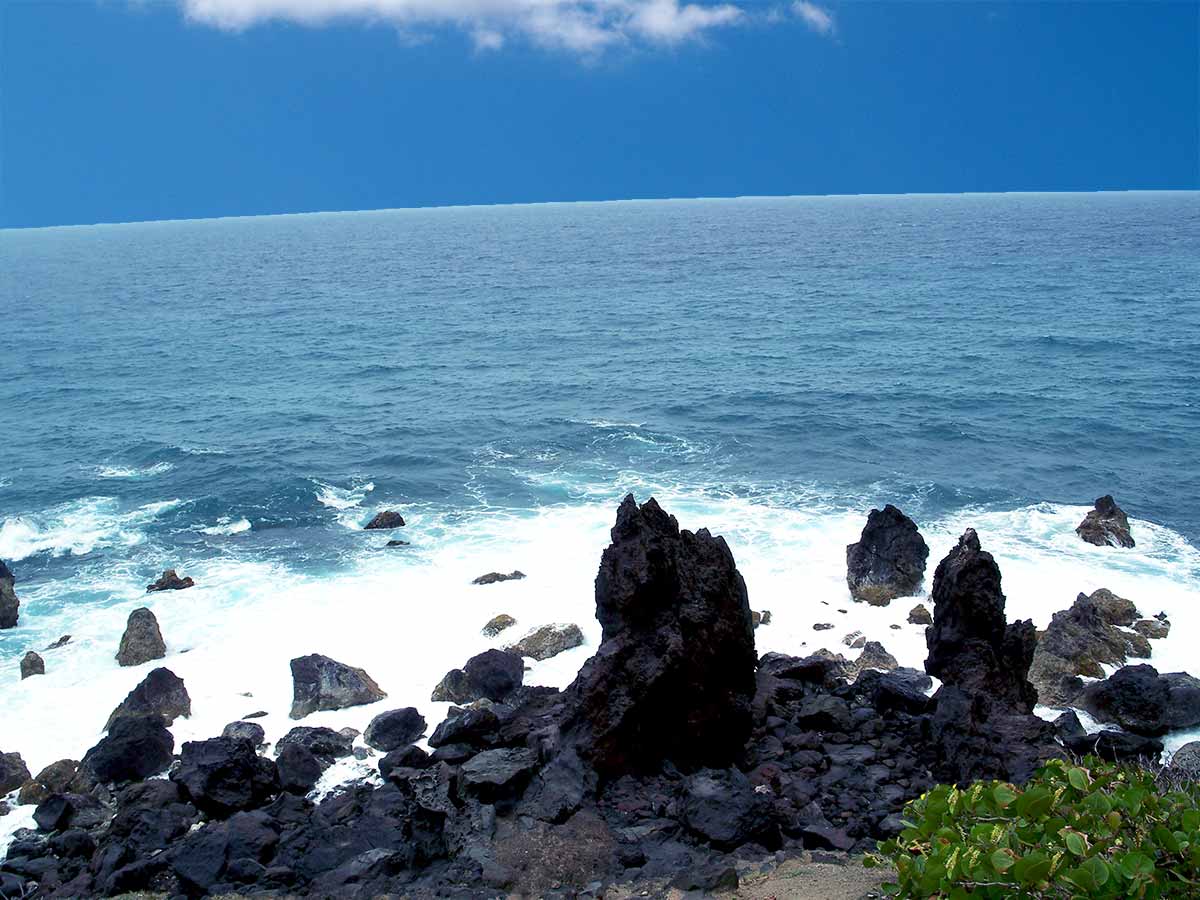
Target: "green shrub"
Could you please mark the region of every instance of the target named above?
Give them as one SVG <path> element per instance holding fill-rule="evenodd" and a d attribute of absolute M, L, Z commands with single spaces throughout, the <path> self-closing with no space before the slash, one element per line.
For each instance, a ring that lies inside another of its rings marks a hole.
<path fill-rule="evenodd" d="M 1186 782 L 1173 789 L 1159 785 L 1153 773 L 1140 768 L 1110 764 L 1089 756 L 1080 764 L 1056 760 L 1046 763 L 1023 789 L 1004 782 L 977 783 L 965 789 L 941 785 L 905 806 L 903 831 L 897 838 L 880 843 L 878 854 L 869 854 L 864 863 L 870 867 L 890 863 L 898 873 L 898 881 L 884 887 L 890 895 L 904 897 L 994 897 L 1113 898 L 1200 897 L 1200 786 Z"/>

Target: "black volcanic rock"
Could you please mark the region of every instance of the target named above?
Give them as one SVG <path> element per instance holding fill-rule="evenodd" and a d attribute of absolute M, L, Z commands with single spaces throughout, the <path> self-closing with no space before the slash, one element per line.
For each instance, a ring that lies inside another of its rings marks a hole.
<path fill-rule="evenodd" d="M 477 585 L 487 585 L 506 581 L 523 579 L 527 576 L 522 572 L 517 569 L 509 573 L 491 572 L 477 577 L 473 579 L 472 584 Z"/>
<path fill-rule="evenodd" d="M 490 649 L 471 658 L 462 669 L 454 669 L 447 673 L 435 688 L 431 696 L 432 701 L 465 704 L 484 698 L 497 702 L 503 701 L 524 683 L 524 660 L 517 653 L 506 650 Z"/>
<path fill-rule="evenodd" d="M 85 754 L 79 768 L 100 783 L 122 783 L 144 779 L 164 771 L 170 764 L 173 757 L 174 739 L 163 722 L 161 715 L 153 715 L 120 717 L 114 722 L 107 736 Z"/>
<path fill-rule="evenodd" d="M 1096 499 L 1094 509 L 1088 512 L 1084 519 L 1076 529 L 1076 533 L 1086 542 L 1099 546 L 1113 546 L 1131 549 L 1136 544 L 1131 534 L 1127 515 L 1115 502 L 1111 494 Z"/>
<path fill-rule="evenodd" d="M 12 628 L 17 625 L 19 616 L 19 600 L 15 592 L 15 577 L 12 572 L 2 560 L 0 560 L 0 629 Z"/>
<path fill-rule="evenodd" d="M 888 605 L 893 598 L 915 594 L 923 580 L 929 550 L 914 521 L 889 503 L 883 510 L 871 509 L 859 541 L 846 547 L 848 589 L 855 599 L 879 606 Z"/>
<path fill-rule="evenodd" d="M 166 725 L 172 725 L 177 717 L 187 717 L 191 715 L 191 701 L 183 681 L 168 669 L 161 667 L 153 670 L 130 692 L 125 699 L 111 714 L 105 726 L 107 731 L 119 717 L 157 714 L 161 715 Z"/>
<path fill-rule="evenodd" d="M 203 741 L 185 742 L 182 748 L 179 767 L 171 773 L 171 779 L 177 783 L 186 797 L 200 810 L 212 816 L 226 817 L 240 810 L 248 810 L 262 805 L 279 790 L 279 780 L 275 762 L 258 756 L 249 741 L 220 737 Z"/>
<path fill-rule="evenodd" d="M 369 746 L 386 753 L 406 745 L 412 744 L 424 734 L 427 724 L 425 719 L 413 706 L 381 713 L 370 722 L 364 734 L 364 741 Z"/>
<path fill-rule="evenodd" d="M 371 703 L 384 699 L 387 695 L 363 669 L 349 666 L 317 653 L 291 660 L 294 694 L 293 704 L 289 716 L 294 719 L 299 719 L 319 710 L 334 710 Z"/>
<path fill-rule="evenodd" d="M 388 530 L 405 526 L 405 522 L 402 516 L 397 512 L 390 510 L 385 510 L 375 515 L 364 527 L 365 530 Z"/>
<path fill-rule="evenodd" d="M 0 796 L 17 789 L 30 779 L 30 773 L 20 754 L 15 752 L 0 753 Z"/>
<path fill-rule="evenodd" d="M 1185 673 L 1160 674 L 1149 664 L 1122 667 L 1107 679 L 1087 685 L 1076 703 L 1099 721 L 1115 723 L 1130 732 L 1150 736 L 1158 736 L 1173 730 L 1200 725 L 1200 680 Z"/>
<path fill-rule="evenodd" d="M 45 674 L 45 665 L 44 661 L 40 655 L 33 651 L 28 651 L 22 659 L 20 663 L 20 672 L 22 680 L 32 676 Z"/>
<path fill-rule="evenodd" d="M 180 577 L 174 569 L 167 569 L 156 581 L 146 586 L 147 592 L 154 592 L 170 590 L 182 590 L 194 586 L 195 582 L 191 577 Z"/>
<path fill-rule="evenodd" d="M 135 609 L 129 616 L 126 629 L 121 639 L 116 658 L 120 666 L 134 666 L 165 656 L 165 644 L 156 618 L 151 610 L 144 608 Z"/>
<path fill-rule="evenodd" d="M 586 664 L 568 690 L 573 709 L 563 735 L 601 774 L 608 775 L 655 767 L 666 758 L 682 765 L 727 766 L 739 753 L 750 731 L 756 655 L 746 586 L 725 541 L 703 529 L 694 534 L 685 530 L 652 499 L 639 507 L 631 494 L 622 501 L 596 580 L 597 617 L 603 628 L 602 646 Z"/>

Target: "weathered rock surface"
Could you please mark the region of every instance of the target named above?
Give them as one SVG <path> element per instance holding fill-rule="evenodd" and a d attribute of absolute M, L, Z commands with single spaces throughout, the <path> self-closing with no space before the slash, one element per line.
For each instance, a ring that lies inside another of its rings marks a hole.
<path fill-rule="evenodd" d="M 222 731 L 222 737 L 248 741 L 255 748 L 262 746 L 265 740 L 265 731 L 263 727 L 253 722 L 239 720 L 227 724 Z"/>
<path fill-rule="evenodd" d="M 515 570 L 509 573 L 492 572 L 479 576 L 471 582 L 475 585 L 487 585 L 512 580 L 518 580 L 523 579 L 527 576 L 519 570 Z"/>
<path fill-rule="evenodd" d="M 1076 529 L 1076 533 L 1086 542 L 1100 546 L 1112 546 L 1132 549 L 1136 544 L 1131 534 L 1127 515 L 1115 502 L 1111 494 L 1096 499 L 1094 509 L 1088 512 L 1084 519 Z"/>
<path fill-rule="evenodd" d="M 350 756 L 353 751 L 353 737 L 325 727 L 315 727 L 299 726 L 293 728 L 279 740 L 276 749 L 281 752 L 285 748 L 291 745 L 301 746 L 309 752 L 326 767 L 338 759 Z"/>
<path fill-rule="evenodd" d="M 177 717 L 189 717 L 191 713 L 191 700 L 183 681 L 168 669 L 160 667 L 153 670 L 138 684 L 112 713 L 104 727 L 108 730 L 118 718 L 129 716 L 160 715 L 167 726 L 172 725 Z"/>
<path fill-rule="evenodd" d="M 165 657 L 166 647 L 156 618 L 151 610 L 145 607 L 133 610 L 128 619 L 126 629 L 121 639 L 116 658 L 120 666 L 136 666 L 152 660 Z"/>
<path fill-rule="evenodd" d="M 1102 722 L 1115 723 L 1127 731 L 1142 735 L 1157 736 L 1173 730 L 1200 725 L 1200 680 L 1185 673 L 1172 673 L 1161 675 L 1149 664 L 1122 667 L 1107 679 L 1087 685 L 1078 698 L 1077 705 Z"/>
<path fill-rule="evenodd" d="M 147 592 L 154 592 L 170 590 L 182 590 L 194 586 L 195 582 L 191 577 L 180 577 L 174 569 L 166 569 L 157 580 L 147 586 Z"/>
<path fill-rule="evenodd" d="M 631 494 L 622 501 L 596 580 L 597 617 L 604 631 L 600 649 L 583 667 L 568 692 L 576 709 L 563 731 L 597 771 L 610 775 L 656 766 L 665 758 L 684 765 L 726 766 L 736 757 L 751 728 L 750 703 L 754 695 L 755 652 L 747 590 L 726 542 L 703 529 L 695 533 L 685 530 L 652 499 L 639 507 Z"/>
<path fill-rule="evenodd" d="M 35 675 L 41 675 L 45 674 L 45 666 L 44 661 L 40 655 L 33 651 L 28 651 L 21 660 L 20 665 L 20 672 L 22 680 Z"/>
<path fill-rule="evenodd" d="M 363 669 L 353 667 L 318 654 L 291 659 L 294 697 L 290 715 L 294 719 L 299 719 L 319 710 L 334 710 L 371 703 L 384 699 L 387 695 Z"/>
<path fill-rule="evenodd" d="M 279 789 L 278 775 L 274 762 L 258 756 L 248 742 L 232 738 L 219 737 L 202 741 L 184 742 L 181 752 L 179 767 L 171 773 L 171 780 L 179 785 L 184 796 L 203 812 L 215 817 L 227 817 L 238 811 L 249 810 L 265 804 Z"/>
<path fill-rule="evenodd" d="M 30 780 L 30 773 L 20 754 L 15 752 L 0 753 L 0 795 L 6 794 L 21 787 L 26 781 Z"/>
<path fill-rule="evenodd" d="M 405 526 L 405 522 L 402 516 L 398 512 L 391 510 L 386 510 L 378 513 L 364 526 L 364 530 L 388 530 Z"/>
<path fill-rule="evenodd" d="M 18 797 L 20 803 L 37 805 L 52 794 L 61 793 L 72 793 L 83 794 L 90 793 L 95 786 L 95 781 L 85 773 L 80 771 L 80 763 L 74 760 L 64 759 L 52 763 L 22 785 Z"/>
<path fill-rule="evenodd" d="M 907 619 L 908 623 L 920 625 L 930 625 L 933 621 L 932 616 L 927 607 L 922 604 L 918 604 L 910 610 Z"/>
<path fill-rule="evenodd" d="M 425 732 L 427 724 L 425 718 L 412 706 L 382 713 L 374 718 L 368 725 L 364 734 L 364 741 L 369 746 L 386 753 L 417 741 Z"/>
<path fill-rule="evenodd" d="M 518 655 L 540 661 L 553 657 L 564 651 L 580 646 L 584 643 L 584 635 L 577 624 L 551 624 L 539 627 L 505 649 Z"/>
<path fill-rule="evenodd" d="M 516 624 L 516 619 L 509 615 L 505 614 L 499 614 L 487 622 L 481 632 L 484 636 L 494 637 Z"/>
<path fill-rule="evenodd" d="M 4 562 L 0 559 L 0 629 L 12 628 L 17 625 L 19 617 L 19 600 L 15 592 L 15 576 Z"/>
<path fill-rule="evenodd" d="M 144 779 L 164 771 L 173 759 L 174 739 L 159 715 L 121 717 L 116 720 L 105 737 L 85 754 L 80 768 L 96 781 L 102 783 L 125 783 Z"/>
<path fill-rule="evenodd" d="M 915 594 L 923 581 L 929 550 L 915 523 L 895 506 L 888 504 L 881 510 L 871 509 L 859 541 L 846 547 L 847 585 L 854 599 L 874 605 L 888 605 L 893 598 Z"/>
<path fill-rule="evenodd" d="M 45 649 L 45 651 L 55 650 L 65 645 L 71 641 L 72 637 L 70 634 L 62 636 L 50 644 Z"/>
<path fill-rule="evenodd" d="M 772 620 L 772 614 L 770 610 L 766 610 L 758 611 L 752 610 L 751 615 L 752 627 L 756 629 L 761 626 L 765 626 L 770 624 Z"/>
<path fill-rule="evenodd" d="M 1154 640 L 1166 638 L 1169 635 L 1171 626 L 1169 621 L 1153 618 L 1139 620 L 1133 623 L 1133 629 L 1140 635 L 1148 639 Z"/>
<path fill-rule="evenodd" d="M 522 685 L 524 677 L 524 663 L 521 656 L 513 652 L 491 649 L 472 657 L 462 669 L 451 670 L 435 688 L 431 696 L 432 701 L 462 704 L 471 703 L 481 698 L 499 702 L 505 699 Z"/>
<path fill-rule="evenodd" d="M 1171 768 L 1182 773 L 1187 777 L 1193 780 L 1200 780 L 1200 741 L 1191 741 L 1178 748 L 1171 757 L 1170 762 Z"/>
<path fill-rule="evenodd" d="M 1088 597 L 1100 612 L 1101 616 L 1108 624 L 1121 627 L 1131 626 L 1140 616 L 1135 604 L 1131 601 L 1117 595 L 1104 587 L 1095 591 Z"/>
<path fill-rule="evenodd" d="M 1066 749 L 1079 756 L 1096 755 L 1110 761 L 1140 761 L 1144 763 L 1156 763 L 1163 749 L 1163 743 L 1155 738 L 1113 730 L 1104 730 L 1089 734 L 1083 726 L 1074 710 L 1068 710 L 1055 720 L 1055 728 Z"/>

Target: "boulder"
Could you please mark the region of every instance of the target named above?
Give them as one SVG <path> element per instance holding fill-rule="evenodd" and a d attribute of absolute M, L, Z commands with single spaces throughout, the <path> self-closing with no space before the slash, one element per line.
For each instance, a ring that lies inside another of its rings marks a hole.
<path fill-rule="evenodd" d="M 525 748 L 501 748 L 482 752 L 474 756 L 459 768 L 459 789 L 466 795 L 478 798 L 481 802 L 494 803 L 510 795 L 524 784 L 537 766 L 538 760 L 536 752 Z"/>
<path fill-rule="evenodd" d="M 161 715 L 120 717 L 116 720 L 105 737 L 84 755 L 80 768 L 98 783 L 121 783 L 142 780 L 166 770 L 173 758 L 174 739 L 164 723 Z"/>
<path fill-rule="evenodd" d="M 387 695 L 363 669 L 355 668 L 318 654 L 291 659 L 294 696 L 290 717 L 297 720 L 319 710 L 334 710 L 371 703 L 384 699 Z"/>
<path fill-rule="evenodd" d="M 265 730 L 258 724 L 251 722 L 238 720 L 227 724 L 222 731 L 221 737 L 243 740 L 249 742 L 256 748 L 263 745 L 265 741 Z"/>
<path fill-rule="evenodd" d="M 385 547 L 388 548 L 397 548 L 410 546 L 410 542 L 397 539 L 387 540 Z"/>
<path fill-rule="evenodd" d="M 871 509 L 858 542 L 848 545 L 846 551 L 848 587 L 853 598 L 876 606 L 887 606 L 892 599 L 917 593 L 923 579 L 929 550 L 914 521 L 889 503 L 883 510 Z"/>
<path fill-rule="evenodd" d="M 830 630 L 834 627 L 832 623 L 815 623 L 812 627 L 814 631 L 823 631 Z"/>
<path fill-rule="evenodd" d="M 471 583 L 475 585 L 485 585 L 512 580 L 518 580 L 523 579 L 527 576 L 518 570 L 515 570 L 510 573 L 491 572 L 476 578 Z"/>
<path fill-rule="evenodd" d="M 179 577 L 175 569 L 166 569 L 157 580 L 147 586 L 147 592 L 154 592 L 170 590 L 180 590 L 192 587 L 195 583 L 191 577 Z"/>
<path fill-rule="evenodd" d="M 15 592 L 15 577 L 12 572 L 2 560 L 0 560 L 0 629 L 14 628 L 17 624 L 19 616 L 19 600 Z"/>
<path fill-rule="evenodd" d="M 276 749 L 280 752 L 289 745 L 302 746 L 326 767 L 338 759 L 350 756 L 353 751 L 353 738 L 326 727 L 307 727 L 301 726 L 292 729 L 277 742 Z"/>
<path fill-rule="evenodd" d="M 703 770 L 685 780 L 682 808 L 680 818 L 687 829 L 710 843 L 719 850 L 729 851 L 753 840 L 771 849 L 778 848 L 780 841 L 777 826 L 773 825 L 769 815 L 766 797 L 756 791 L 745 775 L 735 768 L 724 770 Z"/>
<path fill-rule="evenodd" d="M 165 656 L 166 647 L 155 616 L 151 610 L 144 608 L 135 609 L 129 616 L 126 629 L 121 639 L 116 658 L 120 666 L 135 666 Z"/>
<path fill-rule="evenodd" d="M 451 670 L 435 688 L 431 696 L 432 701 L 465 704 L 484 698 L 500 703 L 522 685 L 524 676 L 524 663 L 521 656 L 513 652 L 491 649 L 471 658 L 462 669 Z"/>
<path fill-rule="evenodd" d="M 191 701 L 183 681 L 168 669 L 161 667 L 153 670 L 135 687 L 112 713 L 104 727 L 108 731 L 117 719 L 127 716 L 160 715 L 168 726 L 172 725 L 177 717 L 191 717 Z"/>
<path fill-rule="evenodd" d="M 585 642 L 581 629 L 576 624 L 552 624 L 542 626 L 532 631 L 520 640 L 506 648 L 510 652 L 539 661 L 551 658 L 566 650 L 580 646 Z"/>
<path fill-rule="evenodd" d="M 760 626 L 765 626 L 770 624 L 772 620 L 772 614 L 770 610 L 756 611 L 751 610 L 751 615 L 752 627 L 756 629 Z"/>
<path fill-rule="evenodd" d="M 756 658 L 747 589 L 726 542 L 703 529 L 695 533 L 685 530 L 652 499 L 639 507 L 631 494 L 620 504 L 609 547 L 603 553 L 595 587 L 597 617 L 602 627 L 602 642 L 596 654 L 586 662 L 567 693 L 571 711 L 562 727 L 564 739 L 604 776 L 657 767 L 666 758 L 684 766 L 725 766 L 739 754 L 750 732 Z"/>
<path fill-rule="evenodd" d="M 1076 532 L 1084 541 L 1099 546 L 1112 546 L 1132 549 L 1136 544 L 1131 534 L 1127 515 L 1115 502 L 1111 494 L 1096 499 L 1094 509 L 1088 512 L 1082 522 L 1076 527 Z"/>
<path fill-rule="evenodd" d="M 20 803 L 37 805 L 54 793 L 90 793 L 95 786 L 95 782 L 85 773 L 80 771 L 80 762 L 73 760 L 65 759 L 49 764 L 33 778 L 22 785 L 18 797 Z"/>
<path fill-rule="evenodd" d="M 106 822 L 111 816 L 96 797 L 88 794 L 58 793 L 51 795 L 38 804 L 34 812 L 34 819 L 40 830 L 47 831 L 65 831 L 71 827 L 92 828 Z"/>
<path fill-rule="evenodd" d="M 26 782 L 30 780 L 30 773 L 20 754 L 15 752 L 0 753 L 0 797 L 19 788 Z"/>
<path fill-rule="evenodd" d="M 1133 629 L 1144 638 L 1156 640 L 1165 638 L 1169 635 L 1171 626 L 1169 621 L 1151 618 L 1139 620 L 1133 623 Z"/>
<path fill-rule="evenodd" d="M 494 637 L 516 624 L 516 619 L 509 615 L 505 614 L 499 614 L 491 619 L 483 628 L 481 633 L 485 636 L 490 637 Z"/>
<path fill-rule="evenodd" d="M 867 670 L 875 670 L 887 672 L 898 668 L 898 661 L 877 641 L 869 641 L 864 644 L 861 654 L 850 664 L 849 669 L 855 676 Z"/>
<path fill-rule="evenodd" d="M 907 620 L 910 624 L 925 625 L 930 625 L 933 621 L 932 617 L 927 607 L 922 604 L 918 604 L 910 610 Z"/>
<path fill-rule="evenodd" d="M 1115 594 L 1107 589 L 1102 588 L 1095 591 L 1088 597 L 1097 608 L 1105 622 L 1111 625 L 1122 627 L 1131 626 L 1140 616 L 1135 604 L 1131 601 Z"/>
<path fill-rule="evenodd" d="M 293 794 L 304 795 L 311 791 L 327 767 L 306 747 L 300 744 L 285 744 L 279 750 L 275 761 L 281 790 Z"/>
<path fill-rule="evenodd" d="M 386 753 L 406 745 L 412 744 L 425 733 L 427 723 L 424 717 L 412 706 L 382 713 L 374 718 L 368 725 L 364 735 L 364 741 L 368 746 Z"/>
<path fill-rule="evenodd" d="M 22 680 L 34 675 L 41 675 L 45 674 L 45 666 L 44 661 L 40 655 L 33 651 L 28 651 L 21 660 L 20 665 L 20 672 Z"/>
<path fill-rule="evenodd" d="M 495 732 L 500 723 L 498 715 L 489 707 L 481 706 L 467 708 L 453 707 L 449 710 L 447 718 L 436 728 L 428 740 L 429 747 L 441 748 L 453 745 L 462 745 L 473 747 L 480 745 L 483 738 Z"/>
<path fill-rule="evenodd" d="M 409 745 L 389 752 L 379 760 L 378 766 L 381 776 L 386 778 L 394 771 L 400 769 L 426 769 L 432 764 L 429 754 L 415 745 Z"/>
<path fill-rule="evenodd" d="M 1143 735 L 1158 736 L 1174 730 L 1200 725 L 1200 680 L 1185 673 L 1172 673 L 1160 675 L 1154 667 L 1147 665 L 1124 666 L 1107 679 L 1087 685 L 1080 695 L 1076 704 L 1101 722 L 1115 723 L 1127 731 Z"/>
<path fill-rule="evenodd" d="M 402 516 L 398 512 L 391 510 L 386 510 L 378 513 L 364 526 L 364 530 L 388 530 L 405 526 L 405 522 Z"/>
<path fill-rule="evenodd" d="M 211 816 L 225 818 L 238 811 L 253 809 L 266 803 L 280 788 L 275 762 L 258 756 L 247 741 L 220 737 L 202 741 L 184 742 L 179 765 L 169 776 L 198 809 Z"/>
<path fill-rule="evenodd" d="M 1192 780 L 1200 780 L 1200 741 L 1191 741 L 1178 748 L 1172 755 L 1170 759 L 1171 768 Z"/>

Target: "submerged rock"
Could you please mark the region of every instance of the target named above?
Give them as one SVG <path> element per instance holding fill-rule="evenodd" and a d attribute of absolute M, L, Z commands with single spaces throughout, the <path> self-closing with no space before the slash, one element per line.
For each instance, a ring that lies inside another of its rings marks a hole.
<path fill-rule="evenodd" d="M 1076 529 L 1076 533 L 1086 542 L 1099 546 L 1113 546 L 1131 549 L 1136 544 L 1131 534 L 1127 515 L 1115 502 L 1111 494 L 1096 499 L 1094 509 L 1088 512 L 1084 519 Z"/>
<path fill-rule="evenodd" d="M 1076 704 L 1101 722 L 1115 723 L 1127 731 L 1155 737 L 1174 730 L 1200 725 L 1200 680 L 1185 673 L 1172 673 L 1161 675 L 1149 664 L 1122 667 L 1106 680 L 1086 685 Z"/>
<path fill-rule="evenodd" d="M 334 710 L 371 703 L 384 699 L 387 695 L 363 669 L 353 667 L 318 654 L 313 654 L 291 660 L 294 694 L 293 704 L 289 716 L 294 719 L 299 719 L 319 710 Z"/>
<path fill-rule="evenodd" d="M 481 699 L 501 702 L 522 685 L 524 676 L 524 663 L 521 656 L 510 651 L 491 649 L 472 657 L 462 669 L 454 669 L 447 673 L 435 688 L 431 696 L 432 701 L 465 704 Z"/>
<path fill-rule="evenodd" d="M 114 722 L 107 736 L 86 752 L 80 768 L 99 783 L 123 783 L 144 779 L 164 771 L 170 764 L 173 758 L 174 739 L 159 715 L 121 717 Z"/>
<path fill-rule="evenodd" d="M 109 730 L 117 719 L 125 716 L 160 715 L 167 726 L 172 725 L 177 717 L 189 717 L 191 713 L 191 701 L 183 681 L 168 669 L 160 667 L 153 670 L 129 693 L 125 699 L 111 714 L 104 728 Z"/>
<path fill-rule="evenodd" d="M 367 727 L 364 736 L 364 741 L 368 746 L 386 753 L 417 741 L 425 732 L 427 724 L 425 718 L 412 706 L 382 713 L 374 718 Z"/>
<path fill-rule="evenodd" d="M 505 649 L 518 655 L 540 661 L 553 657 L 564 651 L 580 646 L 585 642 L 581 629 L 576 624 L 552 624 L 539 627 Z"/>
<path fill-rule="evenodd" d="M 484 636 L 491 637 L 495 637 L 505 630 L 515 625 L 517 620 L 511 616 L 506 614 L 499 614 L 487 622 L 481 632 Z"/>
<path fill-rule="evenodd" d="M 15 591 L 15 577 L 12 572 L 2 560 L 0 560 L 0 629 L 14 628 L 18 624 L 20 603 Z"/>
<path fill-rule="evenodd" d="M 747 590 L 726 542 L 703 529 L 695 533 L 684 530 L 652 498 L 639 507 L 631 494 L 620 504 L 609 547 L 603 553 L 595 588 L 597 616 L 604 632 L 601 647 L 583 667 L 567 693 L 573 711 L 563 728 L 564 738 L 603 775 L 655 767 L 666 758 L 682 765 L 728 765 L 738 755 L 750 731 L 756 659 Z"/>
<path fill-rule="evenodd" d="M 527 576 L 519 570 L 515 570 L 506 574 L 498 572 L 493 572 L 479 576 L 471 582 L 475 585 L 485 585 L 512 580 L 518 580 L 523 579 Z"/>
<path fill-rule="evenodd" d="M 44 661 L 40 655 L 33 651 L 28 651 L 21 660 L 20 665 L 20 672 L 22 680 L 35 675 L 41 675 L 45 674 L 45 666 Z"/>
<path fill-rule="evenodd" d="M 378 513 L 364 526 L 364 530 L 388 530 L 405 526 L 405 522 L 402 516 L 398 512 L 391 510 L 386 510 Z"/>
<path fill-rule="evenodd" d="M 15 752 L 4 753 L 0 752 L 0 797 L 19 788 L 30 779 L 30 773 L 20 754 Z"/>
<path fill-rule="evenodd" d="M 180 590 L 192 587 L 195 583 L 191 577 L 179 577 L 175 569 L 167 569 L 156 581 L 146 586 L 147 592 L 154 592 L 170 590 Z"/>
<path fill-rule="evenodd" d="M 55 641 L 48 645 L 44 650 L 47 651 L 58 649 L 70 642 L 72 638 L 70 634 L 62 636 Z"/>
<path fill-rule="evenodd" d="M 126 629 L 121 639 L 116 658 L 120 666 L 136 666 L 152 660 L 165 657 L 165 644 L 156 618 L 151 610 L 144 608 L 135 609 L 129 616 Z"/>
<path fill-rule="evenodd" d="M 914 521 L 889 503 L 883 510 L 872 509 L 858 542 L 848 545 L 846 550 L 848 587 L 854 599 L 878 606 L 887 606 L 893 598 L 915 594 L 923 580 L 929 550 Z"/>

